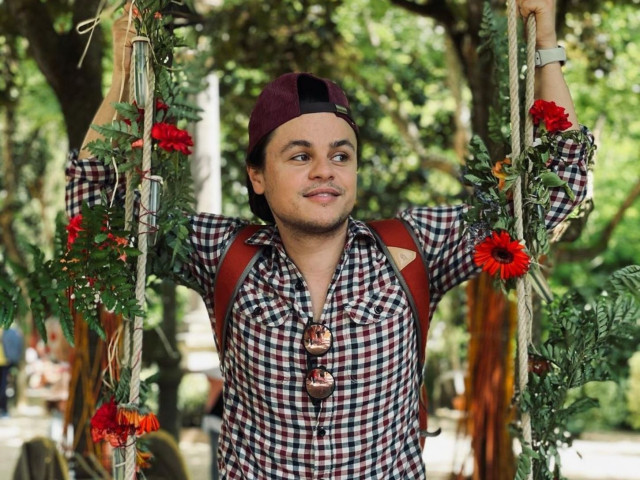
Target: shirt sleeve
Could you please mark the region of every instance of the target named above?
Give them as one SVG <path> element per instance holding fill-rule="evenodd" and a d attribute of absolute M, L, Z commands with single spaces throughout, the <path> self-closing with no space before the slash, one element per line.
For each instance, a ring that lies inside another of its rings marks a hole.
<path fill-rule="evenodd" d="M 188 286 L 197 287 L 203 296 L 211 296 L 213 292 L 213 281 L 221 255 L 225 246 L 234 235 L 238 228 L 246 224 L 244 220 L 205 213 L 190 216 L 190 231 L 189 241 L 191 248 L 191 253 L 187 261 L 176 263 L 174 272 L 176 276 L 175 280 Z M 118 175 L 112 165 L 106 165 L 95 158 L 79 159 L 75 153 L 69 155 L 66 170 L 67 181 L 65 195 L 66 213 L 70 218 L 80 213 L 84 202 L 91 206 L 101 203 L 103 196 L 110 199 L 115 192 L 115 203 L 124 205 L 125 189 L 125 175 Z M 159 242 L 157 255 L 162 259 L 172 259 L 171 247 L 166 247 L 167 254 L 163 255 L 164 242 Z"/>
<path fill-rule="evenodd" d="M 427 207 L 414 207 L 401 212 L 397 215 L 412 226 L 422 246 L 430 280 L 430 290 L 432 310 L 446 292 L 480 271 L 473 261 L 474 246 L 464 233 L 464 215 L 469 207 L 464 204 L 453 206 Z M 587 182 L 587 167 L 589 156 L 593 149 L 593 136 L 586 128 L 582 127 L 585 141 L 581 142 L 570 136 L 559 135 L 557 154 L 549 163 L 549 168 L 565 181 L 574 194 L 573 200 L 563 188 L 554 188 L 550 193 L 550 208 L 546 215 L 545 221 L 548 229 L 552 229 L 569 215 L 574 208 L 585 198 Z"/>
<path fill-rule="evenodd" d="M 119 176 L 112 166 L 104 164 L 95 158 L 77 159 L 77 153 L 73 152 L 69 154 L 65 172 L 66 176 L 65 201 L 66 211 L 69 218 L 81 213 L 82 204 L 86 203 L 91 206 L 101 203 L 103 193 L 108 198 L 112 196 L 115 188 L 117 200 L 121 201 L 124 197 L 124 175 Z"/>
<path fill-rule="evenodd" d="M 552 229 L 560 223 L 585 199 L 587 191 L 588 165 L 590 155 L 593 150 L 594 138 L 591 132 L 584 126 L 580 128 L 586 141 L 581 142 L 572 137 L 568 137 L 558 134 L 558 142 L 557 155 L 550 159 L 548 168 L 556 173 L 568 186 L 573 192 L 574 196 L 573 200 L 568 196 L 564 188 L 557 188 L 551 189 L 550 207 L 546 215 L 545 221 L 547 229 Z"/>

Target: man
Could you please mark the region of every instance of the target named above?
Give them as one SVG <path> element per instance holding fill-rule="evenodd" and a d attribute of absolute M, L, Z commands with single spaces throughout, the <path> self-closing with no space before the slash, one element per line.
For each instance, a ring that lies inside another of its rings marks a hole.
<path fill-rule="evenodd" d="M 417 395 L 420 378 L 415 330 L 408 301 L 390 265 L 365 224 L 350 217 L 356 199 L 359 131 L 350 113 L 347 97 L 335 83 L 307 74 L 285 74 L 267 86 L 260 96 L 250 118 L 247 169 L 251 209 L 268 224 L 247 241 L 264 249 L 241 286 L 233 306 L 223 368 L 225 412 L 220 439 L 220 476 L 224 479 L 423 479 L 425 474 L 418 431 Z M 422 247 L 430 278 L 431 312 L 444 293 L 478 271 L 461 234 L 464 205 L 431 208 L 415 207 L 398 214 L 411 226 Z M 204 292 L 203 296 L 213 323 L 213 284 L 220 259 L 232 236 L 247 221 L 204 213 L 191 218 L 193 252 L 188 268 Z M 560 146 L 564 156 L 551 162 L 573 191 L 577 200 L 571 201 L 561 189 L 553 192 L 551 213 L 546 217 L 549 228 L 561 221 L 585 195 L 587 146 L 566 138 Z M 83 200 L 95 201 L 105 170 L 84 152 L 68 167 L 68 214 L 76 215 Z M 578 128 L 578 120 L 558 62 L 551 62 L 537 69 L 537 96 L 564 107 L 574 128 Z M 523 0 L 518 3 L 522 16 L 537 15 L 537 49 L 556 49 L 553 0 Z M 126 69 L 116 68 L 111 91 L 93 121 L 99 125 L 113 119 L 112 102 L 118 99 L 118 86 L 128 84 Z M 123 44 L 122 28 L 115 26 L 115 47 Z M 84 144 L 98 135 L 90 130 Z M 310 348 L 310 343 L 323 343 L 325 348 Z M 311 337 L 322 337 L 323 342 L 310 342 Z"/>

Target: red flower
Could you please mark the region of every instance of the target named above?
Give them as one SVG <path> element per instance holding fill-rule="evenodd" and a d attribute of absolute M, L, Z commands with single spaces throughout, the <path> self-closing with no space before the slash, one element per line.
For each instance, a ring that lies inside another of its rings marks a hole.
<path fill-rule="evenodd" d="M 158 98 L 156 98 L 156 103 L 155 105 L 156 111 L 161 111 L 168 112 L 169 108 L 169 106 L 160 99 Z"/>
<path fill-rule="evenodd" d="M 81 228 L 82 219 L 82 215 L 78 214 L 71 218 L 68 225 L 65 227 L 68 233 L 67 242 L 67 249 L 70 249 L 77 237 L 80 231 L 85 230 Z"/>
<path fill-rule="evenodd" d="M 151 133 L 151 137 L 159 141 L 159 147 L 169 152 L 174 151 L 179 151 L 186 155 L 190 154 L 191 152 L 188 147 L 193 146 L 193 140 L 187 131 L 178 128 L 174 125 L 162 122 L 160 122 L 153 125 Z"/>
<path fill-rule="evenodd" d="M 538 125 L 543 121 L 547 131 L 552 133 L 558 131 L 566 130 L 572 126 L 572 123 L 566 119 L 568 119 L 568 115 L 563 107 L 559 106 L 553 102 L 538 99 L 534 103 L 529 112 L 532 115 L 534 124 Z"/>
<path fill-rule="evenodd" d="M 133 433 L 134 427 L 125 422 L 119 424 L 118 417 L 118 409 L 113 396 L 109 401 L 103 404 L 99 407 L 90 421 L 92 438 L 95 443 L 102 440 L 107 440 L 114 447 L 120 447 L 125 446 L 129 435 Z"/>
<path fill-rule="evenodd" d="M 528 356 L 528 371 L 538 376 L 543 377 L 551 370 L 551 362 L 545 358 L 538 355 L 532 354 L 530 353 Z"/>
<path fill-rule="evenodd" d="M 493 232 L 492 236 L 486 238 L 483 242 L 476 246 L 474 257 L 475 264 L 494 276 L 499 270 L 501 279 L 508 279 L 513 277 L 520 276 L 527 272 L 530 261 L 529 257 L 525 251 L 523 246 L 520 242 L 512 240 L 507 232 L 503 231 L 499 233 Z"/>

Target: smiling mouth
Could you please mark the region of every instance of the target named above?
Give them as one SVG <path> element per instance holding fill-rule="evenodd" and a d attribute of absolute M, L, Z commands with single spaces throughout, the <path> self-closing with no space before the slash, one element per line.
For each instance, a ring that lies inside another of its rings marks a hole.
<path fill-rule="evenodd" d="M 331 186 L 332 187 L 318 187 L 312 188 L 307 191 L 303 193 L 303 197 L 309 198 L 310 197 L 336 197 L 340 196 L 343 192 L 339 189 Z"/>
<path fill-rule="evenodd" d="M 303 196 L 307 198 L 312 197 L 336 197 L 340 195 L 340 193 L 336 191 L 332 190 L 322 190 L 320 191 L 314 191 L 306 193 Z"/>

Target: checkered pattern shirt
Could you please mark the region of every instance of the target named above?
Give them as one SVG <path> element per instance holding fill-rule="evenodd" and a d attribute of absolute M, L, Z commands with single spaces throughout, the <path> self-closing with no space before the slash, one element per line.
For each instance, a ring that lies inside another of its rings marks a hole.
<path fill-rule="evenodd" d="M 247 241 L 265 248 L 245 280 L 234 303 L 224 365 L 224 415 L 219 448 L 221 479 L 258 479 L 409 480 L 426 478 L 420 447 L 417 394 L 420 379 L 416 333 L 407 298 L 383 252 L 364 223 L 349 218 L 346 244 L 334 273 L 319 322 L 326 324 L 333 334 L 333 344 L 328 353 L 313 360 L 317 366 L 324 366 L 333 374 L 336 384 L 334 394 L 315 406 L 304 389 L 305 376 L 310 364 L 303 343 L 303 330 L 312 317 L 311 295 L 302 274 L 287 255 L 276 227 L 266 225 Z M 422 246 L 429 273 L 432 312 L 444 293 L 477 271 L 461 230 L 465 206 L 415 207 L 398 214 L 412 226 Z M 216 321 L 213 314 L 213 283 L 222 252 L 244 220 L 203 213 L 191 218 L 193 253 L 188 269 L 201 285 L 212 324 Z M 558 224 L 584 196 L 586 182 L 585 145 L 568 140 L 561 145 L 565 158 L 554 160 L 552 165 L 577 195 L 573 202 L 559 189 L 554 192 L 547 226 Z M 78 213 L 82 201 L 97 202 L 100 189 L 113 179 L 112 172 L 94 160 L 71 161 L 68 167 L 67 203 L 69 216 Z"/>

